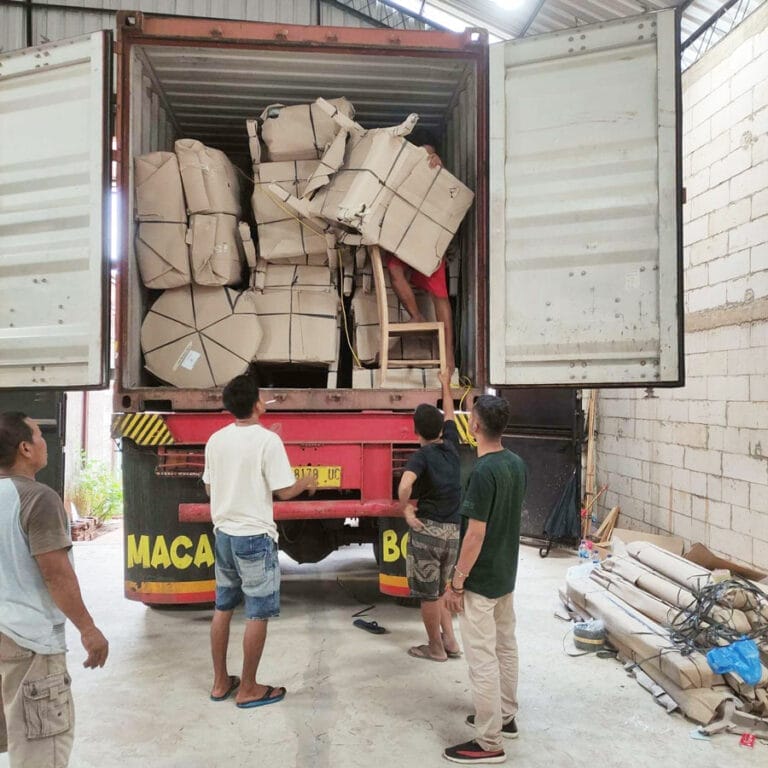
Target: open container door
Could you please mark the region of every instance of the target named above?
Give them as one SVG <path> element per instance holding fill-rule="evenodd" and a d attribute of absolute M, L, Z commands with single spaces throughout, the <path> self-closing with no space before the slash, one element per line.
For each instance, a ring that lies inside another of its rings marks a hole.
<path fill-rule="evenodd" d="M 645 386 L 682 384 L 682 251 L 678 28 L 675 11 L 665 11 L 491 46 L 490 57 L 489 369 L 493 385 Z"/>
<path fill-rule="evenodd" d="M 0 298 L 0 388 L 104 388 L 108 382 L 110 267 L 109 261 L 111 32 L 100 32 L 84 37 L 0 55 Z"/>

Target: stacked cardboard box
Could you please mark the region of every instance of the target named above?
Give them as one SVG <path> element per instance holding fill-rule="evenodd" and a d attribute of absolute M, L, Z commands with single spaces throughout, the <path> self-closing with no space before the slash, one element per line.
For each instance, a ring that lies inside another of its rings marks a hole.
<path fill-rule="evenodd" d="M 423 274 L 430 275 L 436 270 L 452 238 L 472 203 L 473 193 L 455 177 L 442 167 L 431 168 L 427 151 L 408 142 L 405 138 L 413 129 L 419 117 L 413 113 L 399 126 L 367 130 L 344 115 L 322 98 L 315 103 L 333 117 L 341 128 L 323 155 L 317 168 L 306 183 L 302 197 L 290 196 L 287 200 L 300 215 L 325 219 L 343 231 L 355 230 L 362 244 L 377 244 Z M 279 197 L 285 197 L 285 190 L 273 184 L 270 188 Z"/>
<path fill-rule="evenodd" d="M 252 198 L 252 206 L 257 226 L 261 257 L 268 261 L 278 261 L 303 258 L 307 264 L 318 264 L 329 263 L 329 252 L 335 248 L 335 239 L 327 223 L 319 219 L 300 216 L 268 189 L 274 183 L 287 193 L 299 197 L 303 194 L 307 181 L 317 168 L 318 160 L 304 160 L 263 163 L 254 167 L 254 190 Z"/>
<path fill-rule="evenodd" d="M 352 276 L 351 259 L 346 250 L 337 248 L 335 233 L 326 221 L 310 216 L 301 216 L 280 197 L 303 196 L 308 179 L 317 171 L 319 160 L 340 128 L 330 115 L 316 104 L 290 106 L 274 105 L 266 108 L 259 119 L 246 121 L 254 175 L 254 189 L 251 201 L 258 232 L 259 258 L 252 281 L 264 330 L 264 340 L 255 358 L 257 363 L 297 363 L 331 366 L 337 364 L 339 344 L 339 291 L 350 293 Z M 349 117 L 354 116 L 354 108 L 345 98 L 332 101 L 333 107 Z M 276 195 L 270 188 L 280 190 Z"/>
<path fill-rule="evenodd" d="M 237 228 L 240 214 L 239 187 L 236 170 L 225 154 L 190 138 L 175 142 L 175 152 L 157 152 L 137 157 L 134 166 L 137 228 L 136 253 L 142 282 L 149 288 L 166 290 L 150 308 L 141 328 L 141 343 L 147 369 L 163 381 L 179 387 L 207 387 L 220 385 L 246 369 L 261 339 L 261 329 L 255 314 L 253 296 L 223 288 L 241 283 L 243 254 L 247 253 L 249 262 L 255 267 L 256 257 L 248 226 Z"/>
<path fill-rule="evenodd" d="M 289 106 L 278 104 L 270 105 L 262 112 L 259 121 L 248 121 L 251 154 L 255 164 L 261 162 L 262 151 L 256 129 L 257 123 L 260 128 L 260 136 L 265 148 L 265 160 L 272 162 L 306 160 L 317 160 L 321 158 L 339 130 L 339 126 L 333 118 L 333 114 L 341 114 L 350 119 L 354 117 L 355 111 L 353 106 L 346 98 L 329 99 L 325 108 L 316 103 L 312 104 Z"/>
<path fill-rule="evenodd" d="M 337 131 L 322 154 L 313 154 L 318 144 L 303 147 L 306 154 L 293 156 L 294 167 L 261 167 L 254 196 L 254 210 L 266 223 L 270 215 L 295 242 L 299 228 L 314 234 L 320 248 L 321 238 L 333 233 L 338 243 L 365 245 L 375 243 L 425 275 L 431 275 L 440 264 L 453 237 L 472 202 L 473 193 L 442 167 L 431 168 L 427 151 L 406 141 L 419 117 L 411 114 L 400 126 L 366 130 L 335 105 L 318 98 L 315 105 L 337 124 Z M 377 303 L 369 268 L 363 265 L 357 277 L 351 306 L 355 355 L 359 363 L 373 363 L 378 355 L 379 340 Z M 392 359 L 434 359 L 437 355 L 434 338 L 429 334 L 422 338 L 410 336 L 391 339 Z M 390 381 L 402 380 L 404 386 L 430 386 L 437 381 L 431 370 L 404 369 L 391 375 Z M 407 322 L 410 318 L 388 286 L 387 299 L 391 322 Z M 353 373 L 353 387 L 374 387 L 375 374 L 358 366 Z M 429 320 L 435 320 L 434 306 L 429 295 L 416 293 L 420 311 Z M 449 288 L 456 295 L 458 281 L 457 258 L 451 258 Z M 261 145 L 257 143 L 254 163 L 261 157 Z M 285 212 L 293 210 L 293 222 Z"/>
<path fill-rule="evenodd" d="M 190 388 L 205 388 L 224 385 L 233 377 L 244 372 L 258 349 L 262 338 L 262 330 L 255 294 L 249 291 L 239 292 L 227 287 L 209 287 L 191 285 L 164 291 L 149 310 L 141 329 L 141 344 L 147 369 L 161 380 L 177 387 Z"/>
<path fill-rule="evenodd" d="M 190 220 L 188 239 L 191 250 L 191 268 L 193 281 L 201 285 L 235 285 L 240 282 L 243 256 L 241 241 L 237 232 L 238 220 L 241 215 L 240 190 L 236 169 L 224 153 L 193 139 L 183 139 L 175 141 L 175 149 L 178 159 Z"/>
<path fill-rule="evenodd" d="M 186 207 L 177 157 L 173 152 L 154 152 L 136 158 L 134 166 L 135 213 L 138 222 L 135 243 L 136 256 L 142 281 L 147 287 L 157 289 L 171 288 L 189 284 L 191 275 L 187 240 L 187 218 Z"/>
<path fill-rule="evenodd" d="M 338 355 L 339 335 L 338 324 L 339 298 L 328 267 L 273 264 L 261 260 L 258 284 L 261 288 L 252 293 L 263 331 L 263 339 L 253 359 L 259 363 L 295 363 L 329 365 L 336 362 Z"/>

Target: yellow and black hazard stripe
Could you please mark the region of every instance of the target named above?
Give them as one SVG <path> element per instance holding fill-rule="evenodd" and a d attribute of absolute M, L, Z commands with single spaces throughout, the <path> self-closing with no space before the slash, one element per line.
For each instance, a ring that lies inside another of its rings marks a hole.
<path fill-rule="evenodd" d="M 174 438 L 161 415 L 150 413 L 118 414 L 114 416 L 112 424 L 112 438 L 126 437 L 132 439 L 137 445 L 146 446 L 168 445 L 174 443 Z"/>

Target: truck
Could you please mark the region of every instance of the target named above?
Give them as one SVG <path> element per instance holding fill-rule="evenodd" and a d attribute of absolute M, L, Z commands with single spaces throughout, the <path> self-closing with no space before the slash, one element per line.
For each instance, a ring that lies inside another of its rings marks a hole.
<path fill-rule="evenodd" d="M 110 315 L 115 316 L 114 433 L 121 440 L 125 506 L 125 596 L 148 604 L 209 603 L 214 595 L 212 526 L 202 483 L 203 452 L 208 436 L 228 422 L 218 388 L 179 390 L 154 379 L 144 368 L 139 340 L 142 320 L 157 293 L 142 287 L 134 255 L 133 159 L 142 153 L 172 149 L 175 138 L 195 138 L 224 151 L 243 168 L 249 164 L 245 121 L 273 102 L 310 103 L 318 97 L 347 96 L 365 127 L 399 124 L 411 111 L 443 137 L 443 163 L 475 193 L 475 201 L 456 238 L 460 261 L 459 291 L 453 300 L 458 365 L 470 382 L 468 396 L 494 390 L 509 400 L 519 418 L 509 437 L 551 439 L 548 402 L 578 422 L 578 394 L 583 388 L 679 386 L 683 384 L 681 108 L 678 13 L 670 10 L 490 45 L 484 29 L 450 32 L 291 25 L 118 12 L 115 41 L 109 30 L 0 55 L 0 347 L 3 387 L 23 391 L 105 388 L 111 380 Z M 333 387 L 309 375 L 301 381 L 266 381 L 265 400 L 273 401 L 263 422 L 281 435 L 296 473 L 314 472 L 322 481 L 315 497 L 274 504 L 283 550 L 300 562 L 317 562 L 343 544 L 368 541 L 402 555 L 402 540 L 380 522 L 397 515 L 395 488 L 399 472 L 417 445 L 409 414 L 419 402 L 438 402 L 436 390 Z M 406 580 L 383 567 L 379 587 L 390 594 L 407 595 Z M 557 460 L 546 451 L 533 474 L 551 487 Z M 579 470 L 576 427 L 567 439 L 569 472 Z M 530 427 L 535 412 L 543 412 L 544 433 Z"/>

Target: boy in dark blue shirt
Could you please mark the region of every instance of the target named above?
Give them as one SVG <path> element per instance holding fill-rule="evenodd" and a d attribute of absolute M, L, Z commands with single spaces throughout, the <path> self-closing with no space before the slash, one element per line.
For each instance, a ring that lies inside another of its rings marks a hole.
<path fill-rule="evenodd" d="M 420 404 L 414 412 L 414 427 L 421 446 L 409 459 L 399 485 L 398 494 L 404 516 L 411 529 L 407 554 L 407 575 L 412 597 L 420 598 L 422 619 L 427 633 L 428 643 L 411 647 L 408 652 L 413 657 L 441 662 L 461 654 L 453 629 L 452 617 L 440 599 L 449 580 L 458 554 L 461 492 L 460 476 L 459 439 L 454 420 L 453 403 L 450 388 L 450 371 L 444 370 L 439 373 L 442 390 L 444 415 L 433 405 Z M 409 502 L 412 497 L 418 502 L 418 510 Z"/>

